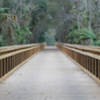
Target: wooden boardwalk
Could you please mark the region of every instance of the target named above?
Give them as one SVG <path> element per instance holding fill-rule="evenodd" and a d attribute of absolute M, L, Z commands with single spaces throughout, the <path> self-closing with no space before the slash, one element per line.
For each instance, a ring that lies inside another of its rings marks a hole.
<path fill-rule="evenodd" d="M 67 56 L 62 53 L 55 47 L 48 47 L 43 51 L 32 57 L 32 59 L 25 64 L 14 73 L 11 76 L 1 83 L 0 84 L 0 100 L 100 100 L 100 85 L 96 83 L 93 79 L 88 76 L 87 74 L 80 70 L 79 66 L 75 65 Z"/>

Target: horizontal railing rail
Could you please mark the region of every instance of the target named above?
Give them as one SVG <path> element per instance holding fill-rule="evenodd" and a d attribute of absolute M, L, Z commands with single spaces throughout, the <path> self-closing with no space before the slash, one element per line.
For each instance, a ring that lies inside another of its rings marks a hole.
<path fill-rule="evenodd" d="M 56 44 L 58 48 L 69 56 L 81 65 L 82 69 L 86 71 L 84 72 L 86 72 L 94 78 L 99 81 L 100 81 L 100 55 L 98 49 L 99 51 L 99 47 L 90 46 L 90 49 L 89 46 L 74 45 L 68 44 L 58 43 Z"/>
<path fill-rule="evenodd" d="M 17 45 L 11 46 L 1 47 L 0 50 L 0 55 L 12 52 L 17 51 L 22 49 L 29 48 L 34 46 L 34 47 L 38 45 L 39 44 L 30 44 L 26 45 Z"/>
<path fill-rule="evenodd" d="M 19 65 L 24 62 L 28 59 L 34 54 L 40 51 L 41 50 L 45 47 L 45 43 L 41 44 L 37 44 L 33 45 L 35 44 L 27 45 L 22 45 L 16 46 L 4 47 L 0 48 L 0 78 L 1 78 L 11 71 Z"/>
<path fill-rule="evenodd" d="M 81 45 L 69 44 L 62 44 L 68 47 L 80 50 L 93 53 L 96 54 L 100 54 L 100 47 L 96 46 L 89 46 Z"/>

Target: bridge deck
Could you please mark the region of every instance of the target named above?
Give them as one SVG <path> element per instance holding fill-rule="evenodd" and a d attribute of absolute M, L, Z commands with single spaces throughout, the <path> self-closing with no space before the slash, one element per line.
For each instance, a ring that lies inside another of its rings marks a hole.
<path fill-rule="evenodd" d="M 33 57 L 30 61 L 25 64 L 12 75 L 4 81 L 5 82 L 0 83 L 0 100 L 100 100 L 100 85 L 98 84 L 93 80 L 86 74 L 80 70 L 80 68 L 73 63 L 70 59 L 65 56 L 65 55 L 55 48 L 46 48 L 46 49 Z"/>

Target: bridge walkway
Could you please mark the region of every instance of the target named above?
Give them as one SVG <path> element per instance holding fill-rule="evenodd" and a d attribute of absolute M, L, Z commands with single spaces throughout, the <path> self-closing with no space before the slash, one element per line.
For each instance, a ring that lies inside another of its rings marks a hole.
<path fill-rule="evenodd" d="M 80 66 L 75 65 L 68 57 L 61 52 L 55 47 L 47 47 L 46 49 L 35 55 L 25 64 L 20 68 L 4 81 L 1 83 L 0 84 L 0 100 L 100 100 L 100 85 L 98 84 L 91 78 L 78 67 Z"/>

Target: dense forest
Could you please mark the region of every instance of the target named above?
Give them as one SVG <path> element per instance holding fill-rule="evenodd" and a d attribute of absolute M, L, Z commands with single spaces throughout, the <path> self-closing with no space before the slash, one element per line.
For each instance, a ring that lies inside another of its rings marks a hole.
<path fill-rule="evenodd" d="M 58 42 L 70 43 L 75 44 L 94 45 L 100 45 L 100 22 L 99 18 L 100 16 L 100 0 L 0 0 L 0 46 L 11 45 L 22 44 L 37 43 L 46 42 L 49 44 L 53 44 L 57 41 Z"/>

